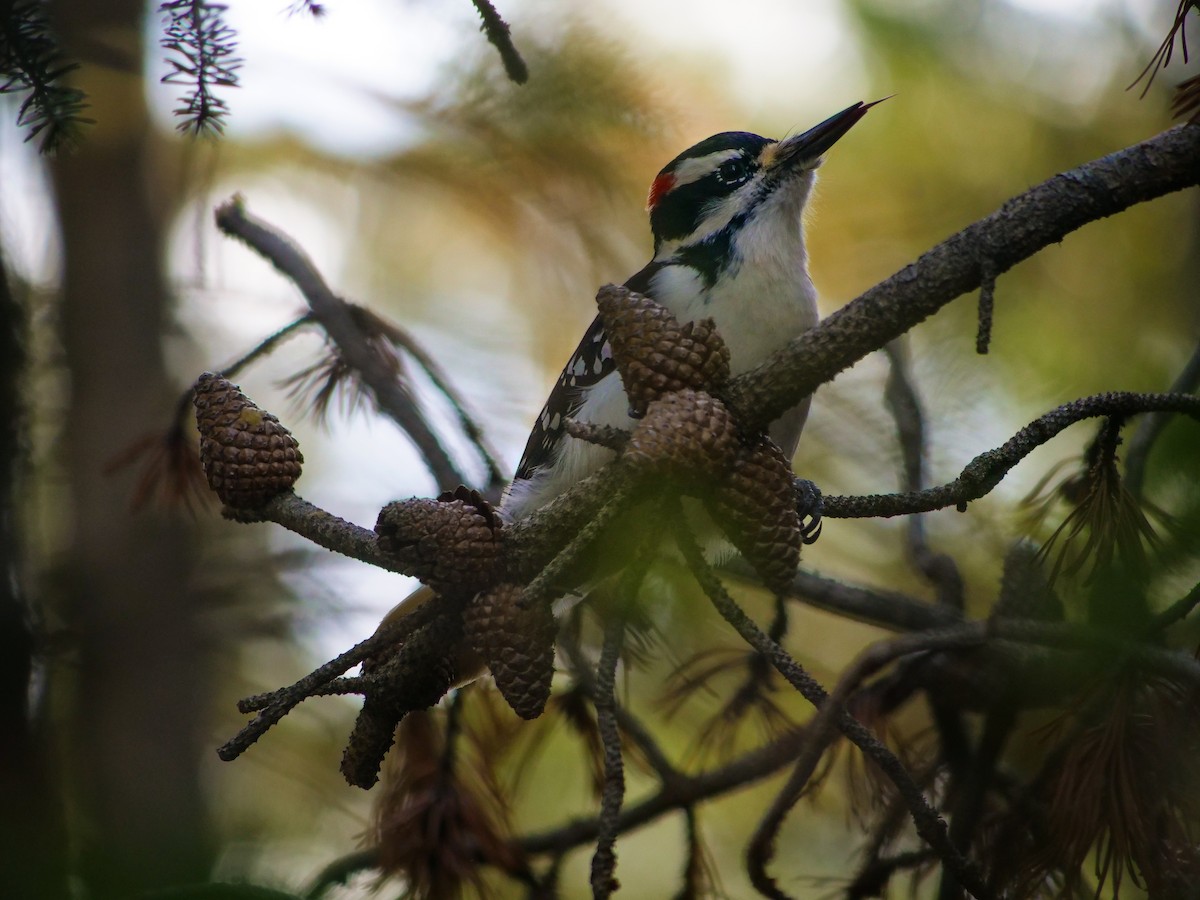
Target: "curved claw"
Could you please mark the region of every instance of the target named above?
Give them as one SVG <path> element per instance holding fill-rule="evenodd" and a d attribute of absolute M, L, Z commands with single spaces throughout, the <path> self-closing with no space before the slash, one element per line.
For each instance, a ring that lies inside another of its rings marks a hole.
<path fill-rule="evenodd" d="M 794 484 L 796 499 L 796 507 L 800 517 L 800 527 L 802 544 L 809 545 L 814 544 L 820 536 L 823 524 L 822 516 L 823 506 L 823 499 L 820 489 L 812 482 L 798 477 Z"/>

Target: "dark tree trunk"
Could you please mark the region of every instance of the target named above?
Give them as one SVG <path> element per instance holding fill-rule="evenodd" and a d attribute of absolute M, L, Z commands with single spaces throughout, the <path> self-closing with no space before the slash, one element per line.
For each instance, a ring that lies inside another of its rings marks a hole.
<path fill-rule="evenodd" d="M 124 897 L 146 888 L 204 878 L 210 868 L 212 849 L 198 770 L 207 745 L 203 718 L 209 696 L 206 640 L 193 584 L 192 532 L 184 517 L 154 511 L 129 512 L 130 477 L 107 477 L 104 466 L 137 438 L 160 423 L 172 396 L 160 342 L 167 323 L 168 291 L 162 271 L 164 188 L 155 182 L 150 152 L 153 140 L 143 94 L 141 67 L 144 6 L 131 0 L 55 0 L 51 7 L 68 54 L 85 62 L 80 77 L 97 121 L 79 152 L 55 161 L 54 177 L 65 256 L 61 324 L 71 391 L 62 451 L 69 492 L 70 551 L 67 561 L 67 621 L 78 642 L 67 737 L 71 788 L 80 810 L 79 868 L 93 899 Z"/>
<path fill-rule="evenodd" d="M 35 661 L 35 638 L 23 579 L 20 492 L 27 461 L 22 395 L 26 357 L 26 319 L 24 307 L 12 290 L 0 251 L 0 864 L 5 892 L 38 900 L 66 900 L 66 848 L 60 799 L 53 778 L 51 757 L 42 722 L 34 720 L 30 690 Z"/>

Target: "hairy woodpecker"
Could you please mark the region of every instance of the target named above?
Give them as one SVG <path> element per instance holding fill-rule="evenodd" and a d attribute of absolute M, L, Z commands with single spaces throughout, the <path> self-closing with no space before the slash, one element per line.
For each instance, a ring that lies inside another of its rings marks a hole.
<path fill-rule="evenodd" d="M 824 154 L 874 105 L 858 102 L 799 135 L 777 141 L 746 132 L 726 132 L 709 137 L 677 156 L 654 178 L 647 203 L 654 240 L 654 257 L 625 287 L 653 298 L 683 322 L 711 317 L 730 350 L 732 375 L 749 371 L 818 321 L 816 294 L 808 270 L 802 218 Z M 603 325 L 597 317 L 564 368 L 532 430 L 515 476 L 500 509 L 509 520 L 527 516 L 612 458 L 610 451 L 565 435 L 565 419 L 630 428 L 629 403 L 615 368 Z M 794 454 L 808 410 L 807 399 L 773 423 L 770 434 L 789 458 Z"/>

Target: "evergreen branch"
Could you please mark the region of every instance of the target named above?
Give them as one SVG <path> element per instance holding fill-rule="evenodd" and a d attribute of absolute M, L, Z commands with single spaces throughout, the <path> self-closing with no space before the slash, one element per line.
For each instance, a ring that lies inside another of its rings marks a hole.
<path fill-rule="evenodd" d="M 824 497 L 823 516 L 829 518 L 888 517 L 936 510 L 952 506 L 964 511 L 969 502 L 984 496 L 997 486 L 1013 467 L 1038 447 L 1046 443 L 1070 425 L 1087 418 L 1130 415 L 1149 412 L 1183 413 L 1200 421 L 1200 396 L 1180 393 L 1146 394 L 1127 392 L 1109 392 L 1079 399 L 1062 405 L 1031 422 L 998 448 L 981 453 L 967 464 L 956 479 L 945 484 L 923 490 L 884 495 Z"/>
<path fill-rule="evenodd" d="M 39 149 L 44 155 L 71 149 L 79 142 L 83 125 L 94 122 L 80 114 L 88 106 L 85 92 L 62 83 L 64 77 L 77 68 L 79 63 L 63 61 L 56 36 L 51 29 L 45 3 L 34 0 L 19 0 L 0 16 L 0 94 L 28 92 L 18 110 L 17 125 L 28 130 L 26 142 L 40 136 Z"/>
<path fill-rule="evenodd" d="M 257 714 L 234 737 L 218 748 L 217 754 L 224 762 L 236 759 L 300 703 L 311 697 L 343 693 L 363 693 L 364 679 L 340 677 L 347 671 L 382 649 L 396 645 L 443 613 L 445 602 L 439 597 L 409 614 L 383 623 L 376 632 L 337 657 L 323 664 L 293 684 L 278 690 L 245 698 L 238 704 L 239 712 Z"/>
<path fill-rule="evenodd" d="M 222 232 L 241 241 L 270 262 L 300 290 L 317 320 L 346 362 L 370 389 L 378 407 L 406 433 L 416 446 L 441 490 L 451 490 L 466 481 L 424 415 L 408 386 L 371 347 L 350 305 L 333 293 L 308 256 L 285 235 L 247 212 L 240 197 L 236 197 L 217 208 L 215 221 Z"/>
<path fill-rule="evenodd" d="M 181 119 L 177 129 L 186 134 L 215 136 L 223 132 L 229 110 L 226 102 L 213 91 L 216 87 L 238 87 L 237 71 L 244 63 L 237 55 L 237 33 L 223 21 L 226 5 L 198 0 L 169 0 L 160 5 L 159 10 L 166 18 L 162 47 L 168 54 L 165 61 L 172 70 L 161 79 L 162 83 L 190 85 L 190 91 L 180 98 L 181 105 L 173 111 Z"/>
<path fill-rule="evenodd" d="M 765 656 L 782 676 L 821 713 L 828 715 L 845 737 L 877 764 L 904 800 L 918 833 L 938 855 L 947 869 L 953 871 L 963 885 L 979 900 L 993 896 L 975 867 L 950 843 L 946 826 L 898 758 L 840 704 L 830 707 L 830 695 L 798 662 L 754 623 L 728 593 L 717 575 L 709 566 L 682 516 L 676 515 L 676 543 L 693 575 L 717 610 L 753 648 Z M 756 888 L 766 896 L 782 896 L 764 870 L 751 870 L 751 876 Z"/>
<path fill-rule="evenodd" d="M 871 289 L 799 337 L 757 369 L 732 379 L 726 400 L 745 429 L 766 425 L 847 367 L 916 325 L 962 294 L 980 286 L 980 247 L 1003 247 L 993 254 L 998 274 L 1087 223 L 1172 192 L 1200 184 L 1200 128 L 1178 126 L 1141 143 L 1060 174 L 1005 203 L 1001 208 L 928 251 L 917 261 Z M 619 459 L 566 491 L 547 506 L 511 527 L 521 573 L 534 573 L 567 541 L 563 536 L 586 524 L 610 497 L 614 478 L 629 477 Z M 824 513 L 829 518 L 865 515 L 891 516 L 955 506 L 985 495 L 1034 444 L 1023 450 L 1005 444 L 1009 457 L 994 449 L 976 458 L 955 482 L 923 491 L 872 498 L 824 498 Z M 1110 395 L 1090 399 L 1097 407 L 1079 417 L 1179 408 L 1198 401 L 1173 395 Z M 1137 397 L 1126 410 L 1105 407 L 1106 397 L 1120 404 L 1122 398 Z M 1147 397 L 1160 399 L 1171 406 L 1147 404 Z"/>
<path fill-rule="evenodd" d="M 981 286 L 985 272 L 994 278 L 1087 223 L 1122 212 L 1133 205 L 1200 184 L 1200 128 L 1184 125 L 1057 175 L 1006 202 L 998 210 L 957 233 L 796 338 L 760 366 L 732 380 L 726 401 L 745 429 L 767 425 L 846 368 L 918 324 L 960 296 Z M 979 260 L 990 256 L 990 265 L 984 268 Z"/>
<path fill-rule="evenodd" d="M 1125 90 L 1130 90 L 1145 78 L 1145 84 L 1139 98 L 1144 98 L 1151 88 L 1159 71 L 1169 65 L 1174 52 L 1176 36 L 1180 38 L 1183 58 L 1185 63 L 1189 60 L 1186 39 L 1186 18 L 1189 10 L 1200 11 L 1200 4 L 1195 0 L 1179 0 L 1178 6 L 1167 34 L 1146 66 Z"/>

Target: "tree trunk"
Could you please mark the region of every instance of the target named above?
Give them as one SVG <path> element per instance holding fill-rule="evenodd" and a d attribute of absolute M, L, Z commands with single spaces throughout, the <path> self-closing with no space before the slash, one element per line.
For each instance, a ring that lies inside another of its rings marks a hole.
<path fill-rule="evenodd" d="M 42 721 L 36 721 L 31 706 L 31 680 L 34 670 L 35 640 L 25 587 L 22 553 L 25 543 L 20 534 L 20 490 L 27 465 L 24 406 L 21 395 L 25 372 L 27 333 L 24 306 L 11 288 L 0 251 L 0 864 L 4 887 L 12 896 L 51 900 L 67 900 L 66 847 L 60 800 Z"/>
<path fill-rule="evenodd" d="M 150 155 L 152 140 L 141 79 L 144 6 L 131 0 L 55 0 L 51 9 L 68 55 L 84 63 L 78 75 L 96 121 L 78 153 L 59 158 L 53 168 L 64 250 L 61 326 L 71 389 L 62 449 L 69 496 L 70 545 L 67 560 L 67 622 L 78 643 L 67 732 L 71 789 L 80 813 L 78 836 L 80 872 L 94 900 L 123 897 L 147 888 L 205 878 L 211 863 L 212 849 L 198 771 L 202 752 L 209 752 L 203 720 L 209 696 L 206 640 L 193 587 L 192 530 L 182 516 L 153 510 L 130 513 L 131 478 L 106 476 L 104 466 L 142 434 L 160 426 L 172 400 L 160 342 L 167 320 L 168 292 L 163 273 L 162 186 L 154 183 Z"/>

